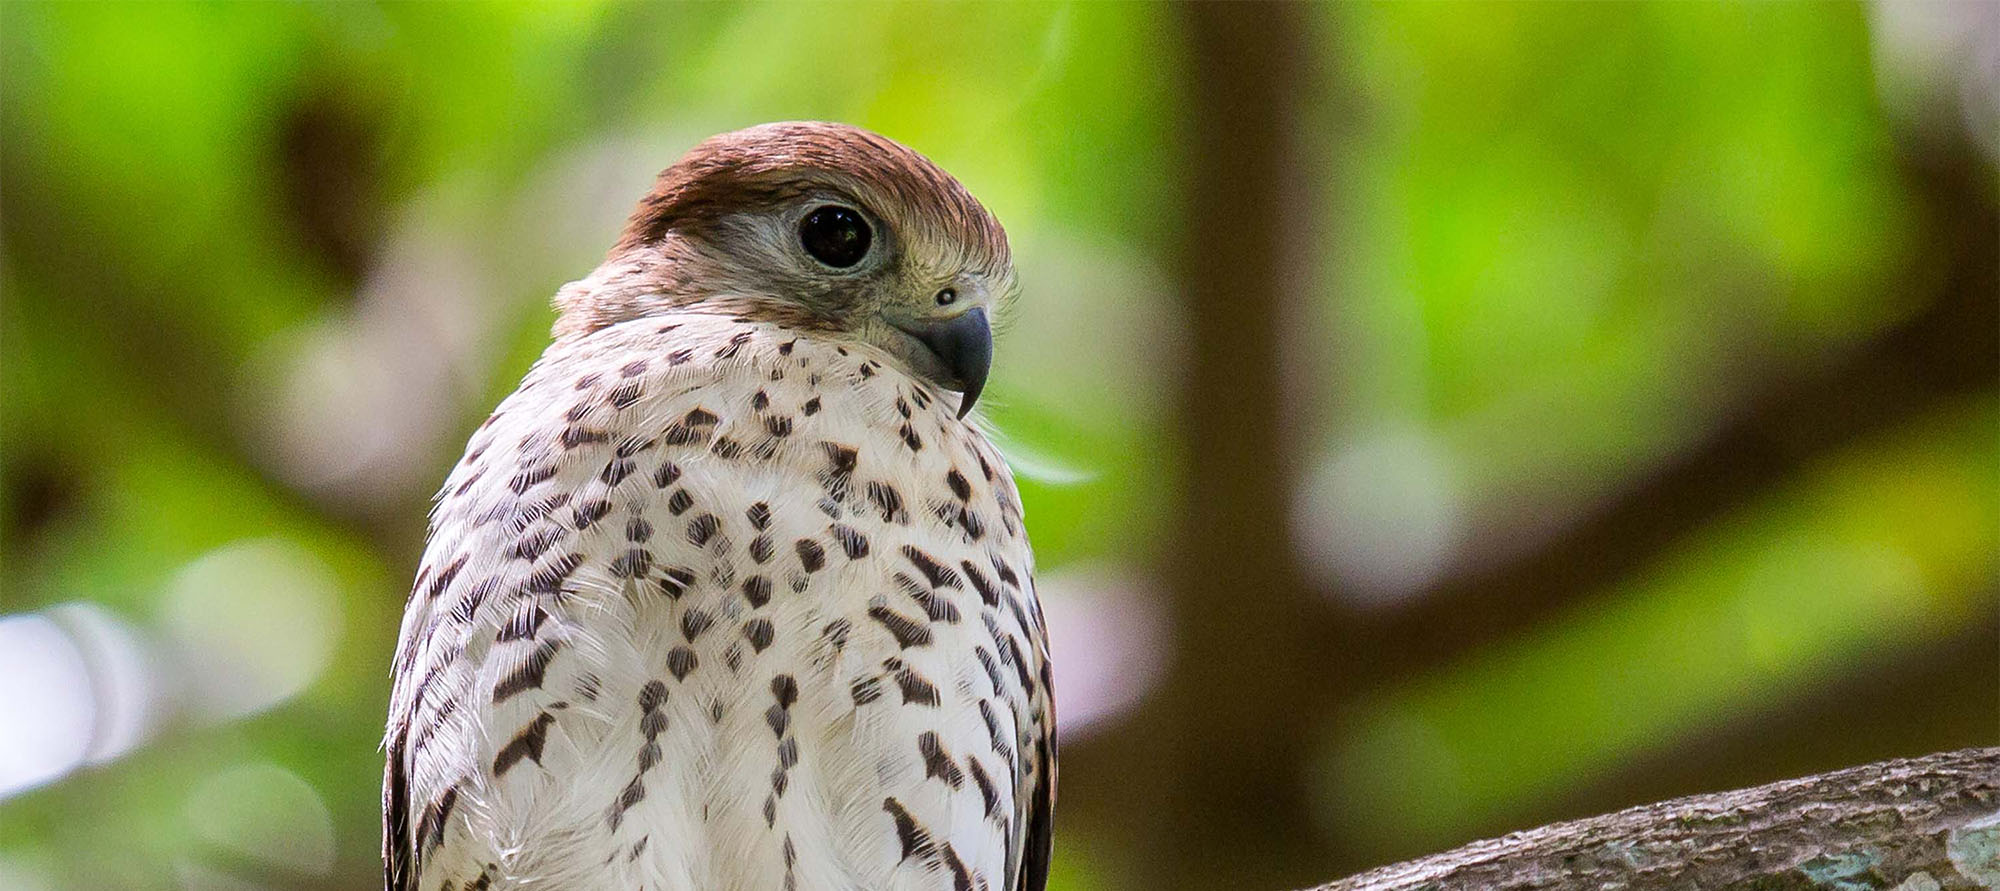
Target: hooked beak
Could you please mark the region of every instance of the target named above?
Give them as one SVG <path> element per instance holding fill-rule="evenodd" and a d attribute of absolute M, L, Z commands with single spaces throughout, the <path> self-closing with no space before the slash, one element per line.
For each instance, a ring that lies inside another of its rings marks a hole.
<path fill-rule="evenodd" d="M 958 417 L 962 419 L 968 414 L 978 398 L 988 375 L 992 353 L 992 335 L 985 308 L 975 308 L 950 319 L 922 322 L 898 327 L 925 345 L 952 376 L 962 396 Z"/>

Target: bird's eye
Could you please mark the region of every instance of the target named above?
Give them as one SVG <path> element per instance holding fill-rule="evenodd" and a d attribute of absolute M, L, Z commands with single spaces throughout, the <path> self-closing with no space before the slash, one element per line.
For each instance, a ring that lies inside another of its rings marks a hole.
<path fill-rule="evenodd" d="M 800 225 L 800 242 L 807 253 L 820 262 L 835 268 L 849 268 L 860 262 L 868 252 L 872 238 L 871 229 L 859 213 L 849 208 L 835 205 L 817 207 L 806 215 Z"/>
<path fill-rule="evenodd" d="M 935 296 L 935 301 L 938 306 L 948 306 L 956 301 L 957 295 L 954 289 L 946 288 L 938 292 Z"/>

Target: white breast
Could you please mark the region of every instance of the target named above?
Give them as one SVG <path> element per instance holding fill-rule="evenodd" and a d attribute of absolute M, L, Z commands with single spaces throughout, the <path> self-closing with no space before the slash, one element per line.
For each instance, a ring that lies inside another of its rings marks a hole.
<path fill-rule="evenodd" d="M 447 484 L 407 619 L 390 750 L 406 764 L 406 806 L 421 888 L 518 887 L 581 889 L 1008 888 L 1021 863 L 1027 788 L 1044 781 L 1048 726 L 1044 639 L 1016 493 L 998 453 L 930 387 L 901 373 L 877 352 L 778 328 L 692 313 L 637 321 L 558 343 L 481 431 Z"/>

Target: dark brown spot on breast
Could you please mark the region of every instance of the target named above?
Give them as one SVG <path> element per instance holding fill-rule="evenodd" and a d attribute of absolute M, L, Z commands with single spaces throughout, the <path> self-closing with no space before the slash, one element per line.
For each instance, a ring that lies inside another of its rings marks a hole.
<path fill-rule="evenodd" d="M 608 812 L 607 821 L 611 830 L 616 831 L 621 824 L 625 812 L 645 798 L 645 788 L 640 777 L 635 776 L 623 790 Z"/>
<path fill-rule="evenodd" d="M 889 668 L 901 691 L 904 704 L 934 707 L 940 703 L 939 692 L 936 686 L 900 660 L 894 658 L 885 661 L 885 667 Z"/>
<path fill-rule="evenodd" d="M 722 359 L 732 358 L 737 355 L 741 348 L 752 336 L 751 332 L 743 331 L 734 335 L 726 345 L 718 349 L 715 354 L 717 358 Z"/>
<path fill-rule="evenodd" d="M 593 499 L 582 504 L 574 509 L 572 517 L 574 526 L 579 530 L 586 529 L 609 512 L 611 508 L 610 501 L 603 499 Z"/>
<path fill-rule="evenodd" d="M 453 561 L 430 582 L 427 594 L 427 599 L 435 599 L 448 589 L 455 577 L 462 571 L 470 555 L 460 554 Z"/>
<path fill-rule="evenodd" d="M 559 592 L 568 576 L 582 563 L 582 554 L 571 552 L 542 564 L 529 577 L 523 588 L 531 593 L 544 594 L 554 594 Z"/>
<path fill-rule="evenodd" d="M 837 653 L 845 648 L 852 629 L 851 623 L 845 618 L 832 620 L 821 630 L 822 638 L 828 641 L 833 651 Z"/>
<path fill-rule="evenodd" d="M 542 643 L 513 670 L 499 680 L 493 690 L 493 701 L 496 705 L 525 690 L 540 688 L 544 680 L 546 669 L 561 646 L 561 640 L 553 640 Z"/>
<path fill-rule="evenodd" d="M 796 541 L 795 548 L 805 571 L 809 573 L 817 571 L 823 567 L 825 562 L 825 554 L 823 546 L 815 540 L 808 538 L 803 538 Z"/>
<path fill-rule="evenodd" d="M 638 401 L 644 389 L 639 381 L 633 381 L 621 385 L 611 391 L 609 398 L 610 403 L 616 408 L 621 409 L 627 408 Z"/>
<path fill-rule="evenodd" d="M 903 649 L 931 644 L 932 634 L 925 625 L 886 606 L 873 606 L 868 611 L 868 615 L 886 628 Z"/>
<path fill-rule="evenodd" d="M 507 642 L 524 639 L 533 639 L 538 633 L 540 626 L 547 617 L 546 612 L 539 603 L 529 600 L 524 600 L 497 635 L 496 640 L 500 642 Z"/>
<path fill-rule="evenodd" d="M 845 524 L 835 523 L 830 526 L 831 533 L 849 559 L 859 559 L 869 554 L 869 541 L 863 534 L 854 528 Z"/>
<path fill-rule="evenodd" d="M 524 494 L 527 489 L 539 484 L 553 477 L 556 472 L 556 467 L 552 464 L 546 464 L 523 470 L 515 475 L 510 481 L 509 485 L 511 490 L 517 494 Z"/>
<path fill-rule="evenodd" d="M 998 804 L 998 791 L 993 781 L 975 756 L 969 754 L 966 759 L 968 771 L 981 794 L 984 807 L 984 815 L 989 818 L 995 817 Z"/>
<path fill-rule="evenodd" d="M 459 792 L 455 785 L 446 789 L 438 798 L 427 805 L 418 825 L 414 840 L 414 847 L 421 852 L 428 847 L 433 848 L 442 843 L 443 832 L 447 820 L 455 805 Z"/>
<path fill-rule="evenodd" d="M 492 773 L 496 778 L 500 777 L 521 760 L 531 760 L 539 764 L 549 726 L 554 722 L 553 716 L 545 711 L 517 732 L 511 740 L 498 751 L 493 764 Z"/>
<path fill-rule="evenodd" d="M 556 527 L 544 526 L 531 531 L 518 538 L 510 554 L 517 559 L 534 560 L 538 558 L 563 536 L 563 532 Z"/>
<path fill-rule="evenodd" d="M 628 520 L 626 528 L 626 536 L 629 542 L 642 543 L 650 539 L 653 532 L 653 527 L 644 517 L 634 516 Z"/>
<path fill-rule="evenodd" d="M 1000 580 L 1019 591 L 1020 586 L 1018 578 L 1010 566 L 997 555 L 989 555 L 989 558 Z"/>
<path fill-rule="evenodd" d="M 703 513 L 689 521 L 687 529 L 687 536 L 689 541 L 698 547 L 705 546 L 720 528 L 720 521 L 713 514 Z"/>
<path fill-rule="evenodd" d="M 637 468 L 635 464 L 631 459 L 615 458 L 606 465 L 600 476 L 601 480 L 608 486 L 617 486 Z"/>
<path fill-rule="evenodd" d="M 608 442 L 610 434 L 598 429 L 574 426 L 565 428 L 561 442 L 566 450 L 573 449 L 586 444 Z"/>
<path fill-rule="evenodd" d="M 858 449 L 844 444 L 823 440 L 821 447 L 828 459 L 827 476 L 845 478 L 851 475 L 858 463 Z"/>
<path fill-rule="evenodd" d="M 743 634 L 755 651 L 760 653 L 764 650 L 773 642 L 775 635 L 775 629 L 773 623 L 767 619 L 758 618 L 746 623 L 743 628 Z"/>
<path fill-rule="evenodd" d="M 927 778 L 934 778 L 942 780 L 953 789 L 961 788 L 964 782 L 963 772 L 944 749 L 937 733 L 933 731 L 926 731 L 918 737 L 918 751 L 925 764 Z"/>
<path fill-rule="evenodd" d="M 961 616 L 956 606 L 948 597 L 898 571 L 893 577 L 899 584 L 925 611 L 928 618 L 933 622 L 959 623 Z"/>
<path fill-rule="evenodd" d="M 780 706 L 788 709 L 798 698 L 798 686 L 794 677 L 789 674 L 779 674 L 772 679 L 771 686 L 771 691 Z"/>
<path fill-rule="evenodd" d="M 893 796 L 884 799 L 883 809 L 892 817 L 901 847 L 901 860 L 907 860 L 913 857 L 928 859 L 935 856 L 935 847 L 928 831 L 918 825 L 906 808 Z"/>
<path fill-rule="evenodd" d="M 942 587 L 959 588 L 961 584 L 957 572 L 941 564 L 927 553 L 911 545 L 906 545 L 901 548 L 901 554 L 921 572 L 932 587 Z"/>
<path fill-rule="evenodd" d="M 879 700 L 882 696 L 880 681 L 875 677 L 866 677 L 857 679 L 851 684 L 850 691 L 852 701 L 858 706 L 865 705 Z"/>
<path fill-rule="evenodd" d="M 620 578 L 630 579 L 645 575 L 651 567 L 652 559 L 650 552 L 642 548 L 631 548 L 611 563 L 611 571 Z"/>
<path fill-rule="evenodd" d="M 688 609 L 682 614 L 681 623 L 681 629 L 685 640 L 690 643 L 694 642 L 708 629 L 713 625 L 714 619 L 708 612 L 698 609 Z"/>
<path fill-rule="evenodd" d="M 967 559 L 959 559 L 958 566 L 972 582 L 972 588 L 980 594 L 980 600 L 987 605 L 998 605 L 1000 601 L 1000 592 L 975 563 Z"/>
<path fill-rule="evenodd" d="M 659 708 L 666 700 L 669 692 L 663 682 L 656 679 L 649 681 L 643 686 L 638 698 L 638 704 L 642 712 L 652 712 Z"/>
<path fill-rule="evenodd" d="M 663 593 L 672 599 L 678 600 L 693 583 L 695 579 L 695 573 L 690 569 L 683 567 L 668 567 L 663 570 L 663 575 L 658 579 L 658 583 Z"/>
<path fill-rule="evenodd" d="M 965 865 L 950 843 L 946 841 L 941 848 L 942 861 L 953 876 L 953 891 L 973 891 L 974 887 L 973 878 Z"/>
<path fill-rule="evenodd" d="M 753 608 L 760 608 L 770 601 L 772 590 L 772 583 L 768 577 L 761 575 L 752 575 L 743 581 L 741 591 Z"/>
<path fill-rule="evenodd" d="M 884 522 L 908 523 L 908 519 L 901 497 L 897 490 L 887 482 L 869 482 L 867 489 L 868 499 L 880 510 Z"/>
<path fill-rule="evenodd" d="M 691 648 L 684 646 L 677 646 L 669 651 L 667 658 L 667 666 L 669 671 L 674 677 L 676 681 L 681 681 L 698 667 L 698 658 L 696 654 Z"/>

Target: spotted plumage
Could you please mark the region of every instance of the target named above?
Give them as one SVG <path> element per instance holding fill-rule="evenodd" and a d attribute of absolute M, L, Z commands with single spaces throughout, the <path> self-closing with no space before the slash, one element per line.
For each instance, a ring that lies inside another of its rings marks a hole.
<path fill-rule="evenodd" d="M 1000 455 L 960 409 L 976 395 L 965 309 L 934 295 L 967 293 L 978 310 L 1012 288 L 1003 235 L 957 183 L 908 150 L 866 132 L 829 125 L 778 125 L 717 138 L 665 173 L 604 268 L 564 292 L 558 340 L 477 432 L 442 490 L 404 621 L 386 744 L 385 850 L 390 891 L 493 889 L 926 889 L 1040 891 L 1047 872 L 1056 756 L 1046 640 L 1017 493 Z M 776 250 L 775 238 L 742 243 L 743 215 L 775 215 L 788 237 L 795 217 L 835 202 L 872 221 L 874 279 L 815 278 L 714 256 Z M 938 325 L 958 341 L 926 339 Z"/>

